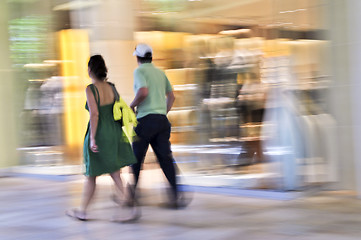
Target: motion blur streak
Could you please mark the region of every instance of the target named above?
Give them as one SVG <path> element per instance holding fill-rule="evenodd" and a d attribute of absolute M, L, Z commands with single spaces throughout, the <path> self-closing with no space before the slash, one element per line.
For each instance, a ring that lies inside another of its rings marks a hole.
<path fill-rule="evenodd" d="M 72 223 L 60 218 L 64 209 L 79 202 L 83 170 L 82 145 L 89 115 L 84 107 L 86 102 L 85 88 L 90 82 L 86 64 L 91 55 L 100 54 L 104 57 L 108 70 L 108 81 L 113 82 L 124 100 L 128 103 L 134 98 L 133 73 L 138 64 L 132 53 L 138 43 L 150 44 L 154 51 L 152 63 L 164 71 L 172 85 L 176 99 L 168 117 L 172 127 L 171 138 L 172 150 L 178 170 L 178 181 L 190 194 L 189 199 L 193 199 L 188 211 L 170 212 L 157 209 L 158 191 L 166 193 L 167 186 L 152 148 L 147 154 L 140 179 L 141 201 L 144 206 L 144 220 L 136 225 L 137 238 L 162 238 L 195 239 L 294 239 L 344 239 L 358 239 L 360 235 L 359 203 L 357 197 L 361 197 L 361 98 L 361 33 L 361 0 L 87 0 L 0 0 L 0 71 L 1 75 L 0 100 L 0 192 L 0 212 L 0 239 L 7 239 L 20 229 L 19 239 L 27 237 L 24 228 L 37 233 L 33 239 L 50 239 L 38 227 L 54 234 L 53 238 L 66 239 L 75 232 L 55 230 Z M 99 178 L 99 190 L 102 195 L 96 201 L 94 218 L 99 218 L 97 211 L 110 207 L 113 188 L 107 175 Z M 95 220 L 90 228 L 92 238 L 107 239 L 124 233 L 126 226 L 107 225 Z M 126 167 L 121 175 L 126 182 L 132 182 L 132 172 Z M 74 224 L 81 239 L 87 230 Z M 276 199 L 276 202 L 262 199 L 247 199 L 240 196 Z M 101 225 L 105 230 L 104 236 L 96 235 Z M 39 216 L 44 222 L 31 221 Z M 314 197 L 306 197 L 309 192 L 315 193 Z M 12 201 L 20 206 L 12 208 Z M 58 221 L 44 221 L 58 217 Z M 164 224 L 167 228 L 165 232 L 161 228 Z M 232 198 L 224 194 L 238 196 Z"/>

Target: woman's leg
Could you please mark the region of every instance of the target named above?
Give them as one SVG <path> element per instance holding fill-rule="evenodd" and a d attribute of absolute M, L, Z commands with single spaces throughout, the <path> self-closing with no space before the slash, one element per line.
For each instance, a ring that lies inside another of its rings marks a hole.
<path fill-rule="evenodd" d="M 118 171 L 111 173 L 110 174 L 110 175 L 114 182 L 115 183 L 116 191 L 122 194 L 123 195 L 125 194 L 124 187 L 122 181 L 120 177 L 120 172 L 118 169 Z"/>
<path fill-rule="evenodd" d="M 80 212 L 81 212 L 85 214 L 90 202 L 92 199 L 93 198 L 96 186 L 96 177 L 88 176 L 87 175 L 84 185 L 83 193 L 82 198 L 80 209 L 79 208 Z"/>
<path fill-rule="evenodd" d="M 124 196 L 126 192 L 124 189 L 124 187 L 120 176 L 120 172 L 118 169 L 118 171 L 111 173 L 110 174 L 110 175 L 112 178 L 118 191 L 122 193 L 126 200 L 127 198 L 128 200 L 128 196 Z M 132 213 L 130 217 L 121 219 L 117 218 L 118 219 L 113 219 L 114 221 L 125 222 L 130 222 L 136 220 L 140 217 L 140 212 L 139 208 L 134 205 L 133 206 Z"/>

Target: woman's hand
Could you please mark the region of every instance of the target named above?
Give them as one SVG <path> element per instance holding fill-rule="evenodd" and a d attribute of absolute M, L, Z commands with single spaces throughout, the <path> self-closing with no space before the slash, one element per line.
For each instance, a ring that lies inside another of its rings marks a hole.
<path fill-rule="evenodd" d="M 90 143 L 90 147 L 91 151 L 96 153 L 97 151 L 98 153 L 98 146 L 96 144 L 95 139 L 91 139 Z"/>

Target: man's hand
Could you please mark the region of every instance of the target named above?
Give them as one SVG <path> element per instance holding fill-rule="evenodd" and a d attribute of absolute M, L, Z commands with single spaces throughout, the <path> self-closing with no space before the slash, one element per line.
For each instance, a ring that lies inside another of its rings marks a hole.
<path fill-rule="evenodd" d="M 171 109 L 175 100 L 175 97 L 173 91 L 169 92 L 167 94 L 167 114 Z"/>
<path fill-rule="evenodd" d="M 135 114 L 135 106 L 130 105 L 130 107 Z"/>

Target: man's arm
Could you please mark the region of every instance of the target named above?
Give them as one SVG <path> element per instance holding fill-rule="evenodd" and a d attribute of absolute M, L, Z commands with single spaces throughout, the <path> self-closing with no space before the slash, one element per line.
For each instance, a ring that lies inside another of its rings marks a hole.
<path fill-rule="evenodd" d="M 167 114 L 171 109 L 175 100 L 175 97 L 173 91 L 171 91 L 167 93 Z"/>
<path fill-rule="evenodd" d="M 143 87 L 138 90 L 134 99 L 130 105 L 130 106 L 135 113 L 135 107 L 137 107 L 140 103 L 144 101 L 144 100 L 148 95 L 148 89 L 147 87 Z"/>

